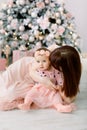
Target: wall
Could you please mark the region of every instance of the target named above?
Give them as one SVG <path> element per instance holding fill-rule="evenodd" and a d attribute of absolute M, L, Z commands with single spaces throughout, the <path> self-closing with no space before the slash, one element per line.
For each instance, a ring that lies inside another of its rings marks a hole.
<path fill-rule="evenodd" d="M 86 46 L 87 42 L 87 0 L 80 0 L 82 1 L 78 0 L 65 0 L 65 5 L 68 10 L 72 13 L 75 18 L 75 21 L 77 26 L 77 30 L 81 37 L 81 44 L 82 52 L 87 52 L 87 44 Z"/>
<path fill-rule="evenodd" d="M 65 5 L 66 7 L 72 14 L 75 18 L 75 22 L 77 27 L 77 30 L 79 34 L 81 37 L 81 48 L 82 52 L 87 52 L 87 44 L 86 46 L 87 40 L 87 35 L 86 37 L 87 33 L 87 32 L 86 28 L 87 30 L 86 24 L 87 26 L 87 12 L 86 14 L 87 10 L 87 0 L 80 0 L 82 1 L 78 0 L 63 0 L 65 1 Z M 0 2 L 2 2 L 1 6 L 4 2 L 6 2 L 9 0 L 0 0 Z"/>

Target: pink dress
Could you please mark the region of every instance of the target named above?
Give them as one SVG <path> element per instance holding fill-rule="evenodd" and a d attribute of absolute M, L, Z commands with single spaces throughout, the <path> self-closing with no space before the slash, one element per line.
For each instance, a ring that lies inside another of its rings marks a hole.
<path fill-rule="evenodd" d="M 25 97 L 26 94 L 31 88 L 35 83 L 31 78 L 29 75 L 29 64 L 33 61 L 33 57 L 25 57 L 15 62 L 7 68 L 7 70 L 0 74 L 0 102 L 11 102 L 16 99 L 21 97 Z"/>
<path fill-rule="evenodd" d="M 40 93 L 40 96 L 43 95 L 42 97 L 43 97 L 42 102 L 39 98 L 38 99 L 39 102 L 41 101 L 41 104 L 39 103 L 39 108 L 40 107 L 45 107 L 52 106 L 52 98 L 54 97 L 58 97 L 58 103 L 60 99 L 61 101 L 59 94 L 55 92 L 48 89 L 44 86 L 40 84 L 38 84 L 33 88 L 32 88 L 35 84 L 35 83 L 32 79 L 29 74 L 29 64 L 33 62 L 33 57 L 25 57 L 17 61 L 8 67 L 7 70 L 0 75 L 0 110 L 10 110 L 16 108 L 18 108 L 17 107 L 19 103 L 23 103 L 23 97 L 24 99 L 27 94 L 28 96 L 30 92 L 31 93 L 33 94 L 34 91 L 34 98 L 39 96 Z M 62 83 L 61 72 L 59 75 L 59 72 L 53 69 L 53 70 L 46 72 L 38 72 L 41 76 L 45 76 L 49 77 L 54 84 L 60 84 Z M 46 103 L 45 102 L 46 99 L 48 103 L 44 105 L 42 103 Z M 46 98 L 49 97 L 48 99 Z M 38 103 L 36 103 L 37 104 L 38 106 Z M 39 92 L 38 90 L 39 88 Z M 36 94 L 35 92 L 36 90 Z M 40 87 L 41 86 L 43 87 Z M 32 98 L 33 100 L 33 97 Z M 26 99 L 27 101 L 27 98 Z"/>
<path fill-rule="evenodd" d="M 51 107 L 50 108 L 52 107 L 56 109 L 57 111 L 64 112 L 71 112 L 72 109 L 70 105 L 65 105 L 67 106 L 63 105 L 63 104 L 62 100 L 58 91 L 54 90 L 52 90 L 43 85 L 44 84 L 37 83 L 37 84 L 33 86 L 29 92 L 27 94 L 25 98 L 24 103 L 18 105 L 18 108 L 22 110 L 27 110 L 31 109 L 31 104 L 33 103 L 39 107 L 40 108 L 47 108 Z M 44 77 L 46 76 L 50 78 L 50 79 L 54 84 L 63 85 L 63 77 L 62 73 L 58 71 L 56 73 L 55 69 L 51 69 L 51 71 L 39 71 L 37 72 L 41 75 L 40 76 Z"/>
<path fill-rule="evenodd" d="M 52 90 L 44 86 L 43 84 L 37 83 L 37 84 L 33 86 L 29 92 L 27 94 L 25 98 L 24 103 L 22 103 L 18 104 L 18 108 L 22 110 L 27 110 L 31 109 L 31 104 L 33 103 L 40 108 L 53 108 L 57 110 L 59 112 L 69 112 L 73 111 L 75 107 L 74 106 L 73 104 L 67 105 L 63 105 L 63 103 L 60 95 L 58 91 L 54 90 Z M 51 81 L 53 81 L 54 84 L 63 85 L 63 74 L 60 72 L 53 69 L 50 71 L 39 71 L 40 76 L 44 76 L 42 77 L 46 76 L 49 77 Z"/>

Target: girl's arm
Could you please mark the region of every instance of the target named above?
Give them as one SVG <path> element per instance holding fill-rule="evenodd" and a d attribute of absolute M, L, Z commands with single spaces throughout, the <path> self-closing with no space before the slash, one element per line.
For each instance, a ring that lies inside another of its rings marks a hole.
<path fill-rule="evenodd" d="M 34 66 L 33 68 L 31 64 L 30 63 L 29 69 L 29 73 L 32 79 L 35 81 L 43 84 L 47 87 L 51 89 L 55 89 L 55 85 L 51 82 L 49 78 L 45 77 L 42 77 L 39 75 L 38 74 Z"/>

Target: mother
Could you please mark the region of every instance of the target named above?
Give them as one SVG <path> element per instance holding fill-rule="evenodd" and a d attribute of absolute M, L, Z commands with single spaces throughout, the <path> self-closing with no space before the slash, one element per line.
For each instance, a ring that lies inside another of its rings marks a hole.
<path fill-rule="evenodd" d="M 55 49 L 55 50 L 51 52 L 50 58 L 51 64 L 55 69 L 55 73 L 57 73 L 57 69 L 59 73 L 60 70 L 61 76 L 63 76 L 62 81 L 63 79 L 62 83 L 63 82 L 61 86 L 57 87 L 59 88 L 59 92 L 63 100 L 66 104 L 68 104 L 74 101 L 75 100 L 77 95 L 79 91 L 79 86 L 81 75 L 81 64 L 80 57 L 78 51 L 74 48 L 70 46 L 66 45 L 61 47 Z M 32 70 L 31 75 L 32 76 L 34 80 L 38 80 L 39 77 L 35 75 L 35 74 Z M 50 87 L 50 83 L 49 79 L 44 79 L 43 81 L 44 85 L 47 82 Z M 57 81 L 57 85 L 58 83 L 60 81 Z M 59 80 L 57 77 L 56 78 Z M 40 80 L 41 82 L 41 79 Z"/>
<path fill-rule="evenodd" d="M 32 77 L 33 81 L 34 81 L 42 83 L 46 86 L 50 88 L 54 88 L 55 87 L 48 78 L 43 78 L 38 76 L 37 72 L 32 68 L 31 63 L 33 62 L 33 58 L 27 57 L 28 58 L 23 58 L 9 66 L 7 70 L 0 76 L 0 110 L 9 110 L 17 107 L 18 103 L 20 103 L 24 100 L 19 99 L 25 96 L 27 91 L 34 85 L 34 82 L 33 83 L 30 77 Z M 59 48 L 57 48 L 51 52 L 50 59 L 52 66 L 56 69 L 55 72 L 56 73 L 60 71 L 60 72 L 63 76 L 63 82 L 61 86 L 59 86 L 59 91 L 61 96 L 65 103 L 71 103 L 76 98 L 77 94 L 79 91 L 79 86 L 81 74 L 81 65 L 79 53 L 76 50 L 76 49 L 70 46 L 63 46 Z M 58 85 L 58 80 L 57 83 Z"/>
<path fill-rule="evenodd" d="M 59 86 L 59 91 L 62 98 L 65 102 L 66 103 L 70 103 L 76 99 L 77 94 L 79 91 L 79 86 L 81 75 L 81 63 L 79 54 L 76 49 L 70 46 L 69 46 L 65 45 L 67 46 L 63 46 L 59 48 L 58 48 L 53 51 L 52 52 L 50 56 L 50 60 L 53 67 L 57 70 L 62 71 L 63 75 L 63 79 L 64 79 L 63 84 L 60 88 Z"/>

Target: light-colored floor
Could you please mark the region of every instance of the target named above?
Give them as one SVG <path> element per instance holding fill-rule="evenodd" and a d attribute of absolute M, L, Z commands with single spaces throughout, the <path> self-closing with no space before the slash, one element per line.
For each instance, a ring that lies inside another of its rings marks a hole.
<path fill-rule="evenodd" d="M 69 114 L 59 113 L 55 110 L 49 109 L 40 110 L 42 109 L 36 110 L 32 110 L 28 112 L 24 112 L 19 110 L 8 111 L 4 112 L 0 111 L 0 130 L 87 130 L 87 79 L 86 81 L 87 77 L 87 59 L 82 61 L 83 63 L 83 68 L 81 81 L 80 86 L 80 93 L 79 93 L 76 101 L 77 109 L 77 110 L 72 113 Z"/>

